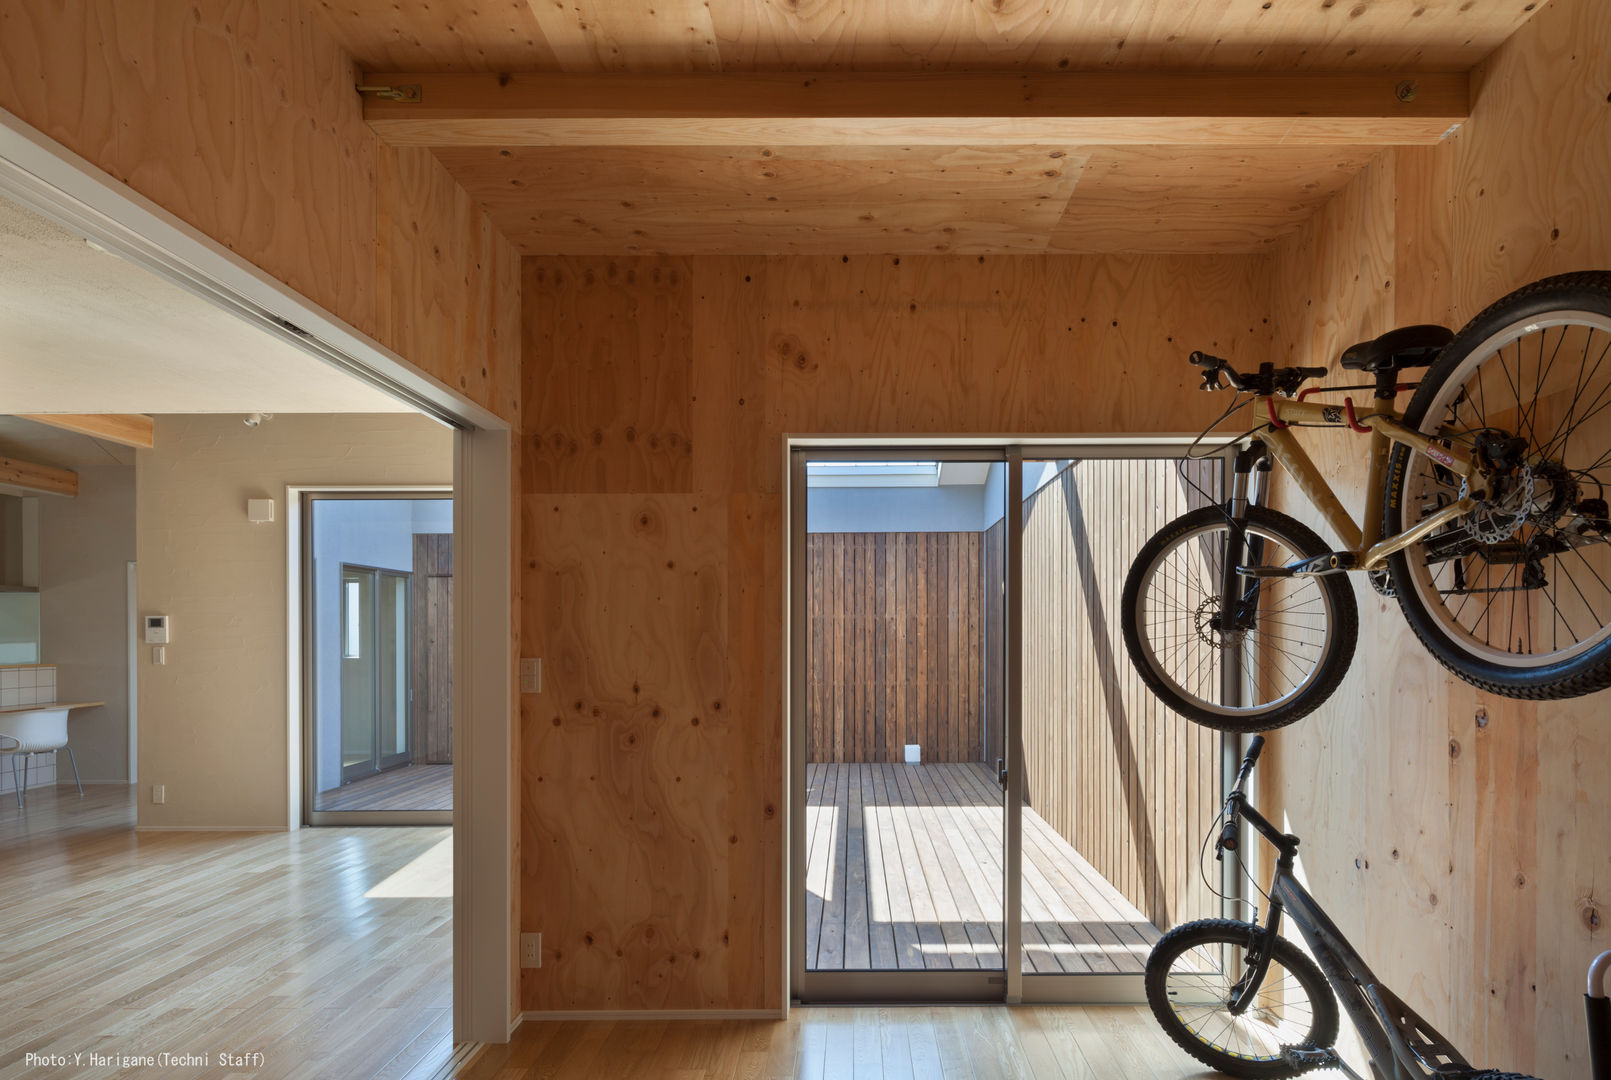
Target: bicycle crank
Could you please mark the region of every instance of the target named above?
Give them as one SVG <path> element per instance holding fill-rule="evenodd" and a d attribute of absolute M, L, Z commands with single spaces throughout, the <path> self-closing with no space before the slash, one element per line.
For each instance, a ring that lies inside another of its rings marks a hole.
<path fill-rule="evenodd" d="M 1364 1080 L 1348 1066 L 1334 1048 L 1315 1049 L 1292 1047 L 1282 1047 L 1281 1056 L 1284 1062 L 1299 1074 L 1320 1069 L 1337 1069 L 1355 1080 Z"/>

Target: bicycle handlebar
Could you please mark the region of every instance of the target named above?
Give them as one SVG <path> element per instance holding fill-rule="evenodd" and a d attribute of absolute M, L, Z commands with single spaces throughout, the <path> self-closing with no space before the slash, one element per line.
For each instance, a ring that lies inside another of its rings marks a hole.
<path fill-rule="evenodd" d="M 1262 753 L 1266 739 L 1261 735 L 1255 735 L 1251 741 L 1243 760 L 1235 782 L 1226 802 L 1225 822 L 1216 845 L 1216 857 L 1224 850 L 1235 851 L 1239 844 L 1239 823 L 1241 806 L 1245 797 L 1244 788 L 1247 779 Z"/>
<path fill-rule="evenodd" d="M 1238 372 L 1231 368 L 1229 361 L 1198 350 L 1189 353 L 1188 362 L 1194 366 L 1204 369 L 1202 389 L 1214 390 L 1223 389 L 1219 381 L 1222 374 L 1235 390 L 1268 396 L 1277 393 L 1293 394 L 1305 380 L 1324 378 L 1330 373 L 1326 367 L 1293 367 L 1277 368 L 1269 362 L 1261 364 L 1257 372 Z"/>

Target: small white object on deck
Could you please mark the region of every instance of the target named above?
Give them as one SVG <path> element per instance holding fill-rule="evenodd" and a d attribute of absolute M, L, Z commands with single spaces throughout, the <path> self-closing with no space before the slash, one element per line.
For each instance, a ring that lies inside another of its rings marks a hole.
<path fill-rule="evenodd" d="M 921 764 L 921 748 L 920 744 L 905 744 L 904 759 L 905 763 L 910 764 Z"/>

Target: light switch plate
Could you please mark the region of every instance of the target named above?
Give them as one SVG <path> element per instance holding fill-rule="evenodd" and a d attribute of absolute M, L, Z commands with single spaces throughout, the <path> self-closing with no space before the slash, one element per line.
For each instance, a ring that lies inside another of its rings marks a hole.
<path fill-rule="evenodd" d="M 520 684 L 520 693 L 525 694 L 542 694 L 542 662 L 540 658 L 521 658 L 519 662 Z"/>

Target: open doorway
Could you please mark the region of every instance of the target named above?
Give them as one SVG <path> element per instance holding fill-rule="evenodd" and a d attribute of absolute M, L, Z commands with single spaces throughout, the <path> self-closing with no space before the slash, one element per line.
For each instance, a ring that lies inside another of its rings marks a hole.
<path fill-rule="evenodd" d="M 1128 564 L 1157 526 L 1218 496 L 1225 465 L 1219 456 L 1192 460 L 1170 444 L 908 448 L 884 445 L 796 450 L 791 471 L 794 797 L 794 990 L 805 1000 L 1139 1000 L 1145 956 L 1162 931 L 1188 918 L 1220 914 L 1218 897 L 1191 873 L 1191 852 L 1217 807 L 1224 751 L 1218 736 L 1163 710 L 1129 669 L 1117 609 Z"/>
<path fill-rule="evenodd" d="M 319 491 L 302 493 L 302 539 L 305 755 L 303 780 L 308 820 L 311 825 L 451 823 L 453 759 L 453 674 L 451 620 L 453 592 L 452 493 L 394 491 Z"/>
<path fill-rule="evenodd" d="M 50 914 L 65 946 L 0 961 L 0 979 L 21 999 L 71 991 L 74 1006 L 54 1008 L 49 1038 L 26 1049 L 70 1052 L 104 1041 L 113 1000 L 122 1033 L 149 1032 L 152 1051 L 173 1049 L 173 987 L 219 972 L 218 991 L 186 1021 L 197 1047 L 230 1044 L 249 1052 L 296 1041 L 324 1071 L 363 1077 L 405 1060 L 424 1066 L 453 1057 L 456 1041 L 506 1031 L 506 994 L 483 992 L 477 1013 L 454 988 L 474 957 L 495 954 L 482 988 L 507 986 L 502 897 L 473 932 L 459 926 L 454 873 L 467 870 L 444 822 L 429 829 L 368 829 L 297 835 L 286 788 L 302 743 L 285 722 L 295 669 L 287 554 L 295 545 L 293 484 L 408 484 L 447 496 L 460 481 L 485 497 L 454 500 L 429 528 L 468 539 L 488 569 L 477 576 L 488 624 L 507 642 L 508 486 L 507 435 L 490 415 L 402 368 L 399 362 L 220 248 L 186 231 L 32 136 L 0 129 L 0 189 L 29 199 L 0 199 L 0 400 L 4 493 L 18 498 L 2 529 L 33 556 L 4 571 L 8 595 L 36 597 L 42 615 L 6 629 L 5 705 L 67 711 L 63 745 L 27 760 L 28 790 L 5 795 L 0 870 L 12 885 L 0 933 L 13 938 Z M 352 1002 L 341 1026 L 310 1043 L 298 1003 L 255 1031 L 239 1027 L 262 984 L 223 976 L 266 950 L 289 958 L 315 955 L 324 992 Z M 105 915 L 91 897 L 75 903 L 78 887 L 119 893 L 118 927 L 97 936 L 99 958 L 126 971 L 136 993 L 72 966 L 70 943 Z M 499 735 L 482 743 L 498 760 L 481 778 L 488 828 L 470 831 L 475 859 L 506 866 Z M 459 711 L 507 731 L 508 654 L 483 633 L 481 699 L 503 702 Z M 115 573 L 86 575 L 62 561 L 115 553 Z M 361 991 L 382 976 L 412 991 L 372 1002 Z M 72 625 L 49 614 L 57 590 L 83 619 Z M 375 931 L 406 944 L 394 956 L 374 953 Z M 122 701 L 87 681 L 91 675 L 128 688 Z M 205 966 L 195 968 L 193 945 L 213 935 Z M 338 919 L 358 919 L 363 932 L 338 933 Z M 67 751 L 73 750 L 85 783 L 80 796 Z M 48 173 L 87 201 L 37 179 Z M 134 785 L 137 700 L 140 783 Z"/>

